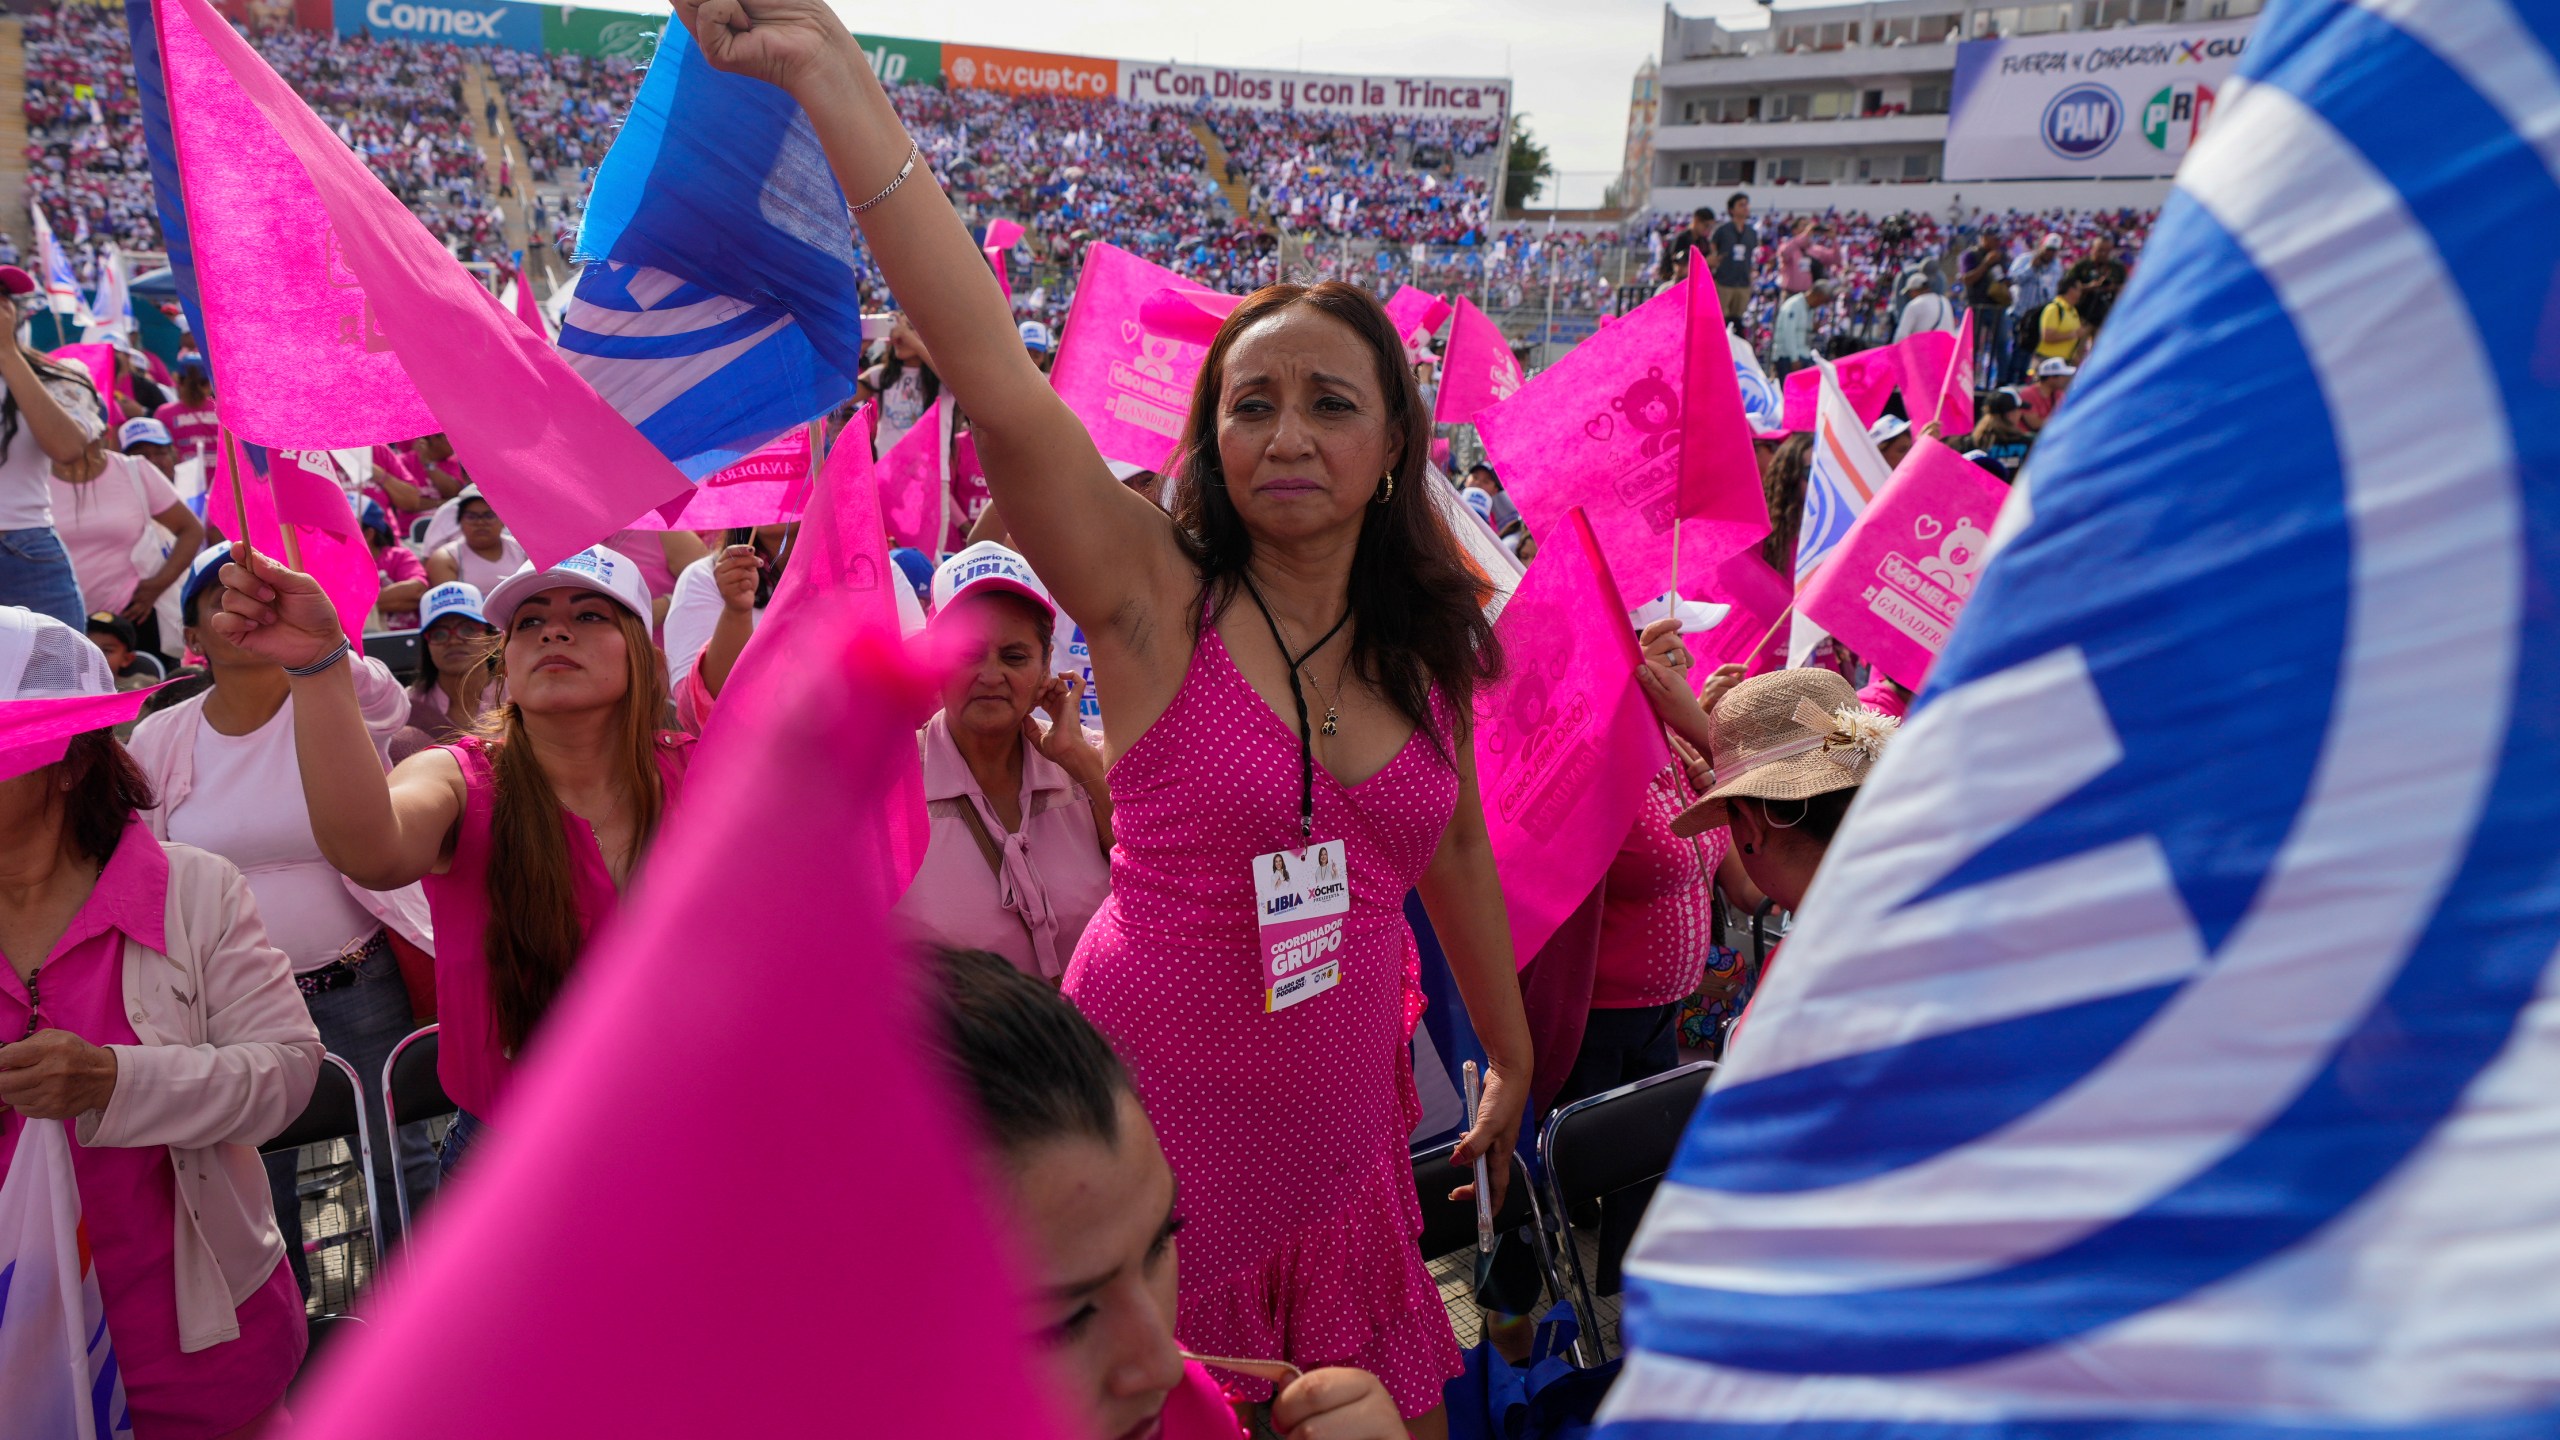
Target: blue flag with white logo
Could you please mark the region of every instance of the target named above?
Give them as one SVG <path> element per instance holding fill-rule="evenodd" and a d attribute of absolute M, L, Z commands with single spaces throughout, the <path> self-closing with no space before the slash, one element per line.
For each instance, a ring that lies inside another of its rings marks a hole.
<path fill-rule="evenodd" d="M 2560 1434 L 2560 533 L 2560 6 L 2491 0 L 2277 0 L 2179 177 L 2129 287 L 2003 518 L 2005 536 L 1917 705 L 1855 805 L 1648 1214 L 1628 1265 L 1630 1362 L 1602 1417 L 1614 1440 L 2385 1437 L 2518 1437 Z"/>
<path fill-rule="evenodd" d="M 632 108 L 596 176 L 577 246 L 585 265 L 558 341 L 574 368 L 686 474 L 699 480 L 851 397 L 861 362 L 859 260 L 846 202 L 800 105 L 773 85 L 713 70 L 681 24 L 669 23 Z"/>

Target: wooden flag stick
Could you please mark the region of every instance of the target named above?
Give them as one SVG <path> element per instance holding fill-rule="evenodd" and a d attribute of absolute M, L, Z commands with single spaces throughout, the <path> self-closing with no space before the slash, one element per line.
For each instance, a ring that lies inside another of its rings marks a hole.
<path fill-rule="evenodd" d="M 1794 607 L 1792 598 L 1788 605 L 1782 609 L 1779 615 L 1754 645 L 1746 652 L 1747 656 L 1757 656 L 1776 634 L 1780 627 L 1785 624 Z"/>

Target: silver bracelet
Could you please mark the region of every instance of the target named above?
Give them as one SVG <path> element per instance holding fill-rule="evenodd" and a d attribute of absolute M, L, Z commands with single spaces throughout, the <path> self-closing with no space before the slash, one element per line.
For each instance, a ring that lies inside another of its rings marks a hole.
<path fill-rule="evenodd" d="M 342 640 L 336 647 L 312 664 L 301 667 L 283 666 L 288 676 L 295 678 L 308 678 L 324 672 L 344 659 L 352 652 L 352 641 Z"/>
<path fill-rule="evenodd" d="M 866 201 L 850 206 L 850 213 L 858 215 L 882 203 L 903 185 L 915 169 L 920 155 L 920 142 L 911 138 L 910 150 L 903 165 L 890 183 L 875 195 Z"/>

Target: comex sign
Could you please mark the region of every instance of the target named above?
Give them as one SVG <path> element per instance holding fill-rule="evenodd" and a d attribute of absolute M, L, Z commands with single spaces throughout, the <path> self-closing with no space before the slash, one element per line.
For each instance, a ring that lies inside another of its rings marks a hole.
<path fill-rule="evenodd" d="M 396 3 L 391 0 L 369 0 L 366 9 L 367 23 L 382 29 L 467 38 L 495 39 L 503 12 L 498 10 L 478 11 Z"/>
<path fill-rule="evenodd" d="M 2055 95 L 2044 110 L 2039 133 L 2048 149 L 2068 160 L 2087 160 L 2105 152 L 2122 129 L 2123 107 L 2113 90 L 2101 85 L 2085 83 L 2069 87 Z"/>

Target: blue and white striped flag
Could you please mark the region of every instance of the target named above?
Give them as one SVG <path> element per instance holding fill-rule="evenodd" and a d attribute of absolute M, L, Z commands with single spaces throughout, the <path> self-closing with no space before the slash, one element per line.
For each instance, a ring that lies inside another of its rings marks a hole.
<path fill-rule="evenodd" d="M 634 103 L 596 177 L 576 248 L 585 262 L 558 341 L 574 368 L 686 474 L 698 481 L 851 397 L 860 365 L 859 259 L 846 202 L 799 104 L 774 86 L 712 69 L 681 24 L 668 23 Z"/>
<path fill-rule="evenodd" d="M 2560 1434 L 2560 514 L 2560 6 L 2487 0 L 2280 0 L 2266 11 L 2069 403 L 2039 444 L 1998 550 L 1922 697 L 1858 801 L 1656 1199 L 1628 1263 L 1630 1363 L 1603 1416 L 1614 1440 L 2375 1440 Z"/>

